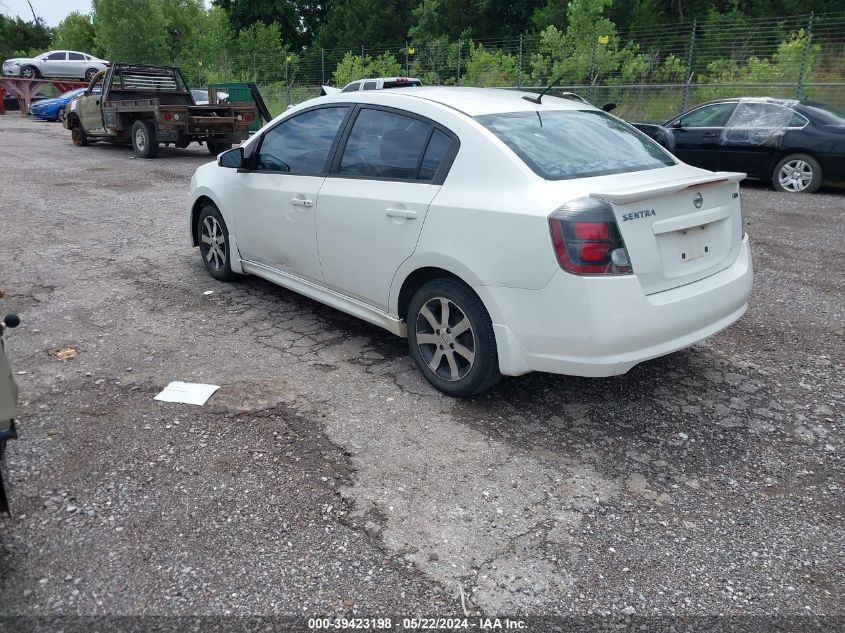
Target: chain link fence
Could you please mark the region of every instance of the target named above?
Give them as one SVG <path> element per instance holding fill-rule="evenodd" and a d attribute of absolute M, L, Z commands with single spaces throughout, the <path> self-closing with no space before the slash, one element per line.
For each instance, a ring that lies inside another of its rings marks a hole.
<path fill-rule="evenodd" d="M 198 69 L 184 69 L 192 82 L 221 81 L 256 81 L 273 114 L 281 112 L 286 106 L 318 95 L 320 85 L 332 85 L 368 76 L 403 75 L 418 77 L 427 85 L 495 86 L 540 91 L 558 77 L 563 81 L 551 92 L 574 91 L 596 104 L 617 103 L 616 114 L 628 119 L 662 121 L 700 102 L 716 98 L 742 96 L 766 96 L 811 99 L 845 107 L 845 12 L 760 19 L 724 16 L 712 21 L 667 24 L 647 29 L 608 28 L 581 35 L 560 31 L 515 37 L 453 42 L 444 39 L 418 44 L 403 42 L 377 46 L 363 44 L 355 50 L 312 49 L 294 53 L 240 55 L 225 53 L 214 63 Z"/>

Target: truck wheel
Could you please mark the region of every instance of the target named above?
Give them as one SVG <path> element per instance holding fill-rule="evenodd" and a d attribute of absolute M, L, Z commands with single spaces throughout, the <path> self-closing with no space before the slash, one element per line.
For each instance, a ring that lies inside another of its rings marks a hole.
<path fill-rule="evenodd" d="M 71 131 L 72 141 L 75 145 L 80 146 L 89 146 L 89 141 L 86 135 L 79 124 L 78 124 L 73 127 Z"/>
<path fill-rule="evenodd" d="M 232 144 L 228 142 L 218 142 L 207 140 L 207 146 L 208 150 L 211 155 L 216 156 L 221 153 L 228 150 L 232 148 Z"/>
<path fill-rule="evenodd" d="M 135 154 L 139 158 L 154 158 L 158 152 L 158 143 L 156 139 L 154 124 L 147 120 L 138 120 L 132 125 L 131 132 L 131 136 L 132 144 Z"/>

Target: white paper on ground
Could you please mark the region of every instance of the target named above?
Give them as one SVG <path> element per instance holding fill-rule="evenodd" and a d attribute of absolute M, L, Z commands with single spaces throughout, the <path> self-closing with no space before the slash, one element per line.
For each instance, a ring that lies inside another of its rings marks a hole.
<path fill-rule="evenodd" d="M 195 405 L 203 405 L 219 388 L 220 386 L 214 385 L 173 381 L 164 390 L 154 397 L 155 400 L 190 404 Z"/>

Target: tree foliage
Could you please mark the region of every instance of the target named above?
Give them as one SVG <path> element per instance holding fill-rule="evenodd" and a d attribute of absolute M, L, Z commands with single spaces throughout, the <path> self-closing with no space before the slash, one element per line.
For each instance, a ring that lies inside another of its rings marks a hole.
<path fill-rule="evenodd" d="M 95 33 L 92 21 L 89 15 L 84 15 L 78 12 L 72 12 L 53 30 L 51 47 L 93 53 L 95 52 Z"/>
<path fill-rule="evenodd" d="M 335 85 L 342 86 L 359 79 L 401 75 L 403 71 L 399 62 L 388 50 L 374 58 L 368 55 L 362 56 L 347 52 L 332 74 Z"/>
<path fill-rule="evenodd" d="M 12 19 L 0 13 L 0 55 L 5 59 L 17 56 L 29 56 L 40 53 L 48 48 L 51 40 L 51 32 L 40 19 L 38 22 L 25 21 L 19 17 Z"/>
<path fill-rule="evenodd" d="M 93 0 L 93 9 L 96 44 L 101 54 L 112 62 L 161 63 L 169 61 L 169 55 L 166 17 L 158 0 Z"/>

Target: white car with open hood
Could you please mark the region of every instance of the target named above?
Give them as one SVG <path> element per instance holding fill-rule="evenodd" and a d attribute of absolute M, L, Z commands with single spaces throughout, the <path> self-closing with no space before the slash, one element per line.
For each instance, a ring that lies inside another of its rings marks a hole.
<path fill-rule="evenodd" d="M 579 101 L 494 89 L 423 87 L 415 89 L 339 93 L 304 102 L 275 119 L 248 141 L 198 169 L 192 178 L 189 214 L 191 236 L 210 274 L 225 281 L 242 274 L 255 274 L 408 338 L 409 350 L 425 378 L 442 393 L 467 397 L 490 387 L 502 376 L 538 371 L 584 376 L 609 376 L 625 373 L 638 363 L 690 346 L 734 323 L 746 310 L 753 277 L 749 243 L 743 229 L 738 173 L 711 172 L 683 164 L 650 139 L 617 118 Z"/>

